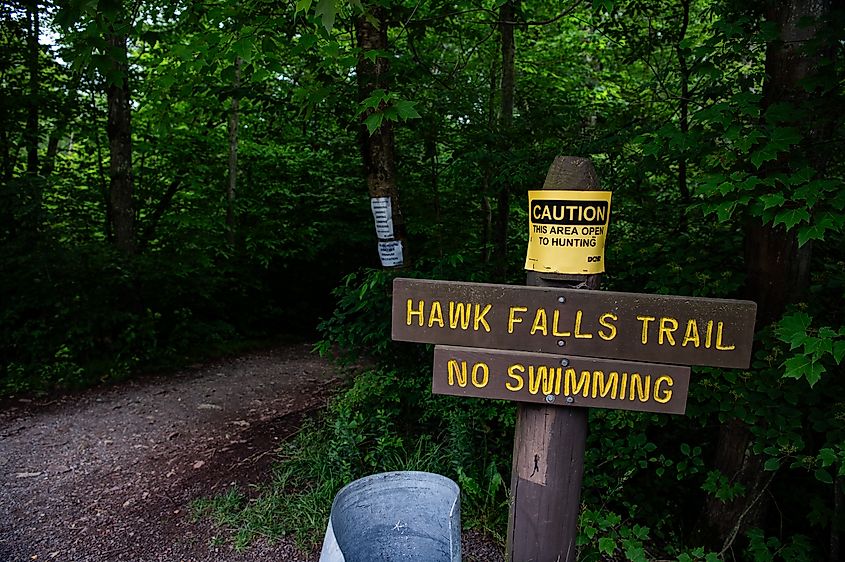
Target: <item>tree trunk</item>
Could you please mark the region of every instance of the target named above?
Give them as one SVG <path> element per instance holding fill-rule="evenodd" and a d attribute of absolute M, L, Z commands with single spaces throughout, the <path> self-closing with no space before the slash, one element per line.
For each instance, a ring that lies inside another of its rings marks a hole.
<path fill-rule="evenodd" d="M 237 183 L 238 161 L 238 137 L 240 84 L 241 62 L 240 56 L 235 58 L 235 72 L 234 91 L 231 100 L 228 129 L 229 133 L 229 151 L 227 197 L 227 209 L 226 218 L 227 240 L 230 245 L 234 245 L 235 239 L 235 211 L 234 206 Z"/>
<path fill-rule="evenodd" d="M 493 228 L 493 217 L 489 194 L 493 170 L 492 165 L 489 160 L 483 162 L 481 206 L 481 260 L 483 264 L 489 264 L 491 260 L 491 240 Z M 496 102 L 499 84 L 498 73 L 498 65 L 496 60 L 492 60 L 490 65 L 488 98 L 487 102 L 487 127 L 491 137 L 497 123 L 497 109 Z M 488 153 L 493 153 L 495 148 L 489 140 L 486 145 Z"/>
<path fill-rule="evenodd" d="M 109 143 L 110 165 L 109 169 L 110 181 L 110 211 L 112 222 L 112 230 L 116 247 L 126 254 L 134 254 L 136 249 L 135 236 L 135 213 L 133 197 L 132 157 L 131 134 L 131 117 L 128 68 L 127 37 L 122 24 L 111 24 L 106 40 L 108 45 L 111 70 L 106 77 L 107 85 L 107 134 Z"/>
<path fill-rule="evenodd" d="M 443 236 L 441 218 L 441 207 L 439 183 L 439 173 L 438 154 L 437 137 L 432 123 L 432 129 L 424 135 L 424 142 L 426 158 L 429 162 L 430 168 L 430 183 L 432 191 L 432 196 L 436 242 L 439 254 L 442 258 L 443 252 Z"/>
<path fill-rule="evenodd" d="M 384 106 L 376 108 L 369 108 L 362 114 L 359 132 L 359 145 L 361 150 L 370 198 L 389 198 L 392 213 L 393 237 L 379 240 L 379 252 L 383 267 L 401 267 L 409 264 L 404 222 L 399 203 L 395 167 L 395 155 L 393 123 L 385 119 L 371 135 L 365 124 L 366 119 L 375 112 L 383 110 Z M 382 51 L 388 49 L 387 30 L 388 26 L 383 7 L 371 4 L 367 8 L 369 17 L 360 14 L 355 20 L 356 38 L 360 52 L 356 67 L 356 73 L 360 101 L 367 100 L 376 89 L 389 90 L 389 60 L 382 56 L 368 57 L 367 52 Z M 386 259 L 387 247 L 400 250 L 391 254 L 394 258 Z"/>
<path fill-rule="evenodd" d="M 39 71 L 39 38 L 40 34 L 38 4 L 38 0 L 31 0 L 27 3 L 26 14 L 28 27 L 27 44 L 27 51 L 29 71 L 29 94 L 27 102 L 27 116 L 25 128 L 25 143 L 27 155 L 27 173 L 33 176 L 37 176 L 39 172 L 38 148 L 39 142 L 39 88 L 40 84 Z M 38 202 L 40 208 L 40 197 Z"/>
<path fill-rule="evenodd" d="M 504 155 L 511 149 L 509 137 L 513 122 L 515 76 L 515 63 L 514 22 L 517 0 L 507 0 L 500 8 L 499 12 L 501 45 L 501 70 L 499 130 L 502 141 L 501 150 Z M 501 183 L 497 196 L 495 220 L 493 257 L 494 267 L 494 274 L 497 280 L 503 282 L 507 280 L 508 252 L 507 244 L 509 223 L 511 182 L 503 173 Z"/>
<path fill-rule="evenodd" d="M 788 232 L 783 226 L 775 227 L 753 217 L 745 227 L 746 280 L 745 297 L 758 302 L 757 330 L 779 320 L 787 306 L 802 296 L 809 282 L 811 243 L 799 248 L 794 230 Z M 733 501 L 723 502 L 711 497 L 706 506 L 703 529 L 712 548 L 724 549 L 737 533 L 762 523 L 767 503 L 761 499 L 770 480 L 763 472 L 763 459 L 752 451 L 752 438 L 749 427 L 739 420 L 729 420 L 720 427 L 714 467 L 731 480 L 744 486 L 746 493 Z M 780 39 L 768 45 L 766 60 L 766 81 L 764 85 L 763 109 L 777 103 L 790 103 L 797 107 L 820 102 L 817 95 L 804 89 L 803 81 L 817 72 L 822 53 L 809 54 L 805 49 L 806 42 L 815 35 L 819 25 L 805 25 L 803 20 L 818 22 L 825 18 L 830 8 L 827 3 L 810 0 L 792 0 L 788 2 L 770 3 L 767 19 L 780 27 Z M 811 154 L 818 174 L 824 174 L 827 162 L 815 152 L 814 146 L 831 134 L 831 129 L 804 123 L 794 123 L 804 129 L 803 150 Z M 790 159 L 785 154 L 764 169 L 762 173 L 790 172 Z"/>
<path fill-rule="evenodd" d="M 689 93 L 690 71 L 685 51 L 681 44 L 685 38 L 689 24 L 690 8 L 690 0 L 681 0 L 682 15 L 680 31 L 676 48 L 679 64 L 681 93 L 679 103 L 679 129 L 685 139 L 684 148 L 679 156 L 678 167 L 678 182 L 679 192 L 685 204 L 690 201 L 690 193 L 687 178 L 687 153 L 686 146 L 688 141 L 687 136 L 689 132 Z M 685 218 L 685 214 L 681 214 L 682 222 Z"/>
<path fill-rule="evenodd" d="M 833 509 L 832 520 L 829 544 L 829 551 L 828 562 L 839 562 L 841 559 L 841 538 L 840 533 L 843 510 L 843 504 L 845 504 L 845 494 L 843 490 L 843 485 L 845 485 L 845 478 L 839 475 L 834 478 L 833 491 Z"/>
<path fill-rule="evenodd" d="M 109 187 L 106 178 L 104 166 L 103 149 L 101 139 L 101 132 L 99 127 L 95 127 L 94 134 L 97 157 L 97 165 L 100 193 L 103 204 L 105 219 L 103 225 L 103 232 L 106 240 L 111 243 L 115 240 L 112 231 L 112 207 L 109 198 Z M 90 84 L 91 100 L 91 117 L 93 122 L 97 123 L 99 116 L 96 105 L 95 89 L 93 83 Z"/>

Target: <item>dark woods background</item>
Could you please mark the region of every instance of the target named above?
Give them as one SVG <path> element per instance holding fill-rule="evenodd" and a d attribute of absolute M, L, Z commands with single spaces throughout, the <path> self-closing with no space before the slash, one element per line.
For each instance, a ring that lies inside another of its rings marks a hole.
<path fill-rule="evenodd" d="M 437 2 L 167 2 L 80 0 L 57 3 L 33 0 L 0 6 L 0 299 L 0 386 L 4 395 L 53 391 L 103 382 L 280 334 L 312 334 L 321 350 L 369 356 L 373 363 L 333 404 L 325 420 L 305 431 L 325 444 L 307 452 L 294 444 L 274 482 L 292 508 L 234 494 L 214 508 L 243 542 L 256 535 L 298 531 L 306 542 L 317 535 L 336 487 L 357 476 L 394 467 L 433 468 L 460 481 L 469 525 L 501 535 L 505 524 L 513 405 L 430 396 L 430 349 L 388 341 L 389 286 L 395 272 L 379 270 L 368 195 L 391 195 L 412 263 L 402 276 L 521 283 L 526 238 L 525 191 L 539 186 L 554 155 L 591 156 L 604 187 L 615 192 L 604 285 L 615 290 L 748 298 L 759 303 L 757 350 L 750 371 L 694 370 L 688 413 L 684 418 L 593 410 L 579 541 L 581 560 L 840 560 L 845 462 L 842 360 L 845 353 L 845 190 L 843 186 L 843 11 L 838 2 L 750 1 Z M 262 509 L 276 513 L 263 527 L 249 517 Z"/>

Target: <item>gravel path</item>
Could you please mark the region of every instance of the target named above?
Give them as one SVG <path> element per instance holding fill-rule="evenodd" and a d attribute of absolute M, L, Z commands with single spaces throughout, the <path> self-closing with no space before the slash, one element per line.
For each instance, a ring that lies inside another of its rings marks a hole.
<path fill-rule="evenodd" d="M 293 345 L 192 368 L 167 376 L 104 390 L 96 390 L 46 403 L 15 401 L 0 414 L 0 561 L 60 560 L 97 561 L 115 560 L 194 561 L 309 560 L 288 544 L 260 545 L 244 553 L 232 553 L 228 547 L 209 547 L 214 531 L 209 524 L 192 523 L 187 510 L 192 499 L 209 495 L 234 483 L 244 485 L 264 480 L 276 444 L 296 431 L 305 413 L 323 405 L 334 378 L 329 364 L 310 354 L 308 345 Z"/>
<path fill-rule="evenodd" d="M 60 560 L 91 562 L 119 560 L 193 562 L 314 562 L 317 556 L 300 552 L 288 541 L 258 544 L 239 554 L 227 546 L 212 546 L 216 531 L 209 522 L 192 522 L 187 509 L 194 498 L 211 496 L 233 484 L 244 486 L 266 480 L 276 446 L 296 431 L 307 414 L 323 406 L 338 380 L 330 364 L 310 354 L 308 345 L 296 344 L 193 367 L 181 372 L 106 389 L 98 389 L 45 402 L 20 400 L 5 404 L 0 413 L 0 562 Z M 465 560 L 492 562 L 502 559 L 497 548 L 471 533 L 465 536 Z"/>

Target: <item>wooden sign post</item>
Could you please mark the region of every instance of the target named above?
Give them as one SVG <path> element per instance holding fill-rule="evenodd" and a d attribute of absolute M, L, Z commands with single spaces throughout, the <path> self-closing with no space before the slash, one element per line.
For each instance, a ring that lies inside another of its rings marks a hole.
<path fill-rule="evenodd" d="M 677 414 L 684 413 L 690 373 L 686 365 L 746 368 L 750 361 L 757 304 L 747 301 L 597 291 L 601 274 L 577 275 L 529 271 L 527 286 L 518 286 L 395 278 L 393 288 L 392 335 L 394 340 L 436 344 L 432 392 L 449 395 L 506 399 L 519 402 L 515 432 L 508 532 L 507 559 L 512 562 L 551 562 L 574 561 L 589 406 Z M 559 156 L 550 168 L 543 189 L 596 190 L 599 186 L 591 163 L 585 159 Z M 571 202 L 551 200 L 547 205 Z"/>
<path fill-rule="evenodd" d="M 507 535 L 506 558 L 509 562 L 526 561 L 575 561 L 578 516 L 580 512 L 580 497 L 584 468 L 584 458 L 588 421 L 588 410 L 584 408 L 554 408 L 549 406 L 519 404 L 515 429 L 510 495 L 510 506 Z M 562 189 L 580 189 L 586 191 L 597 191 L 600 187 L 592 162 L 583 158 L 558 157 L 551 165 L 543 186 L 543 190 Z M 530 271 L 527 276 L 527 284 L 533 286 L 599 289 L 601 274 L 564 276 Z"/>

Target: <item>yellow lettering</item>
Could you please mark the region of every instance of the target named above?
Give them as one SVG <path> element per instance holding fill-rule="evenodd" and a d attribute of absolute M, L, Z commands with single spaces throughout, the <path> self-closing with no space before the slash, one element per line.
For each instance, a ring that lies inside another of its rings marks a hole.
<path fill-rule="evenodd" d="M 466 304 L 449 301 L 449 324 L 451 329 L 456 329 L 459 324 L 463 330 L 468 329 L 471 312 L 471 307 L 469 303 Z"/>
<path fill-rule="evenodd" d="M 617 390 L 619 379 L 619 374 L 615 371 L 609 372 L 607 380 L 605 383 L 604 372 L 602 371 L 594 371 L 593 374 L 592 398 L 599 396 L 603 398 L 608 397 L 609 394 L 610 399 L 615 399 L 617 395 Z"/>
<path fill-rule="evenodd" d="M 542 389 L 542 393 L 547 395 L 556 390 L 555 394 L 559 394 L 561 373 L 561 368 L 541 366 L 535 367 L 530 365 L 528 369 L 529 389 L 529 393 L 536 394 Z"/>
<path fill-rule="evenodd" d="M 646 402 L 649 400 L 651 387 L 651 376 L 647 374 L 644 378 L 638 373 L 633 373 L 630 378 L 629 395 L 629 400 L 634 402 L 635 396 L 635 388 L 636 390 L 636 395 L 641 402 Z"/>
<path fill-rule="evenodd" d="M 433 327 L 434 323 L 437 322 L 441 328 L 445 326 L 442 312 L 441 303 L 438 301 L 434 301 L 432 304 L 428 322 L 428 326 L 429 328 Z"/>
<path fill-rule="evenodd" d="M 698 332 L 697 323 L 695 319 L 690 319 L 687 323 L 685 334 L 682 344 L 685 347 L 688 343 L 692 342 L 697 349 L 700 345 L 700 337 Z"/>
<path fill-rule="evenodd" d="M 628 372 L 623 372 L 621 376 L 620 386 L 620 390 L 618 395 L 618 399 L 623 400 L 625 399 L 628 379 Z"/>
<path fill-rule="evenodd" d="M 671 318 L 661 317 L 660 324 L 658 344 L 663 346 L 664 340 L 664 336 L 671 346 L 675 346 L 674 332 L 678 330 L 678 320 Z"/>
<path fill-rule="evenodd" d="M 484 317 L 492 308 L 492 304 L 485 305 L 484 309 L 480 311 L 480 304 L 475 304 L 474 326 L 474 330 L 478 331 L 481 324 L 483 324 L 485 331 L 489 333 L 491 330 L 490 326 L 487 322 Z"/>
<path fill-rule="evenodd" d="M 617 327 L 609 322 L 612 321 L 617 321 L 618 317 L 611 313 L 604 313 L 599 319 L 599 323 L 610 331 L 606 334 L 603 329 L 598 331 L 598 335 L 603 339 L 607 341 L 613 340 L 616 336 L 617 332 Z"/>
<path fill-rule="evenodd" d="M 560 367 L 555 368 L 553 367 L 548 369 L 548 377 L 543 379 L 543 393 L 547 395 L 552 393 L 555 388 L 559 389 L 560 385 L 560 381 L 562 368 Z"/>
<path fill-rule="evenodd" d="M 661 384 L 664 383 L 669 387 L 673 387 L 673 379 L 670 377 L 665 375 L 658 378 L 655 382 L 653 396 L 655 401 L 662 403 L 666 403 L 670 401 L 672 397 L 672 390 L 664 389 L 661 392 Z"/>
<path fill-rule="evenodd" d="M 509 311 L 508 328 L 508 333 L 513 333 L 514 329 L 514 325 L 522 322 L 522 318 L 515 317 L 515 313 L 520 312 L 527 312 L 527 307 L 510 307 Z"/>
<path fill-rule="evenodd" d="M 545 309 L 539 307 L 536 312 L 535 316 L 530 333 L 533 336 L 537 331 L 541 331 L 544 336 L 547 335 L 547 315 Z"/>
<path fill-rule="evenodd" d="M 576 370 L 571 368 L 566 370 L 565 374 L 564 393 L 566 396 L 577 394 L 583 390 L 583 396 L 587 398 L 590 388 L 590 384 L 591 372 L 587 370 L 582 371 L 580 378 L 576 381 Z"/>
<path fill-rule="evenodd" d="M 607 208 L 602 206 L 603 207 L 598 207 L 594 208 L 594 211 L 596 211 L 596 216 L 597 220 L 601 221 L 605 221 Z"/>
<path fill-rule="evenodd" d="M 655 320 L 655 317 L 645 316 L 637 316 L 637 320 L 640 320 L 642 323 L 642 330 L 641 341 L 643 345 L 646 345 L 648 340 L 648 323 Z"/>
<path fill-rule="evenodd" d="M 514 392 L 518 391 L 522 389 L 524 385 L 523 377 L 519 374 L 515 374 L 517 371 L 524 374 L 524 366 L 520 364 L 515 364 L 508 367 L 508 376 L 516 381 L 516 384 L 512 384 L 511 381 L 507 381 L 505 385 L 507 389 Z"/>
<path fill-rule="evenodd" d="M 450 386 L 455 386 L 455 380 L 457 377 L 457 384 L 461 387 L 466 387 L 467 383 L 467 366 L 466 361 L 461 361 L 460 364 L 457 360 L 451 359 L 447 362 L 448 374 L 448 382 Z"/>
<path fill-rule="evenodd" d="M 536 367 L 529 365 L 528 369 L 529 387 L 529 393 L 536 395 L 540 386 L 541 380 L 548 378 L 548 368 L 545 366 L 540 366 Z"/>
<path fill-rule="evenodd" d="M 584 334 L 580 333 L 581 328 L 582 314 L 583 314 L 581 310 L 576 311 L 576 318 L 575 322 L 574 335 L 577 338 L 586 339 L 590 339 L 594 336 L 590 333 Z"/>
<path fill-rule="evenodd" d="M 731 350 L 735 349 L 735 345 L 726 346 L 722 346 L 722 340 L 723 334 L 724 322 L 718 322 L 717 326 L 716 349 L 719 350 Z"/>
<path fill-rule="evenodd" d="M 709 349 L 711 346 L 713 326 L 714 323 L 711 319 L 707 324 L 707 328 L 705 338 L 705 348 Z"/>
<path fill-rule="evenodd" d="M 412 309 L 413 303 L 412 299 L 407 299 L 407 306 L 406 325 L 410 326 L 412 324 L 412 320 L 413 316 L 419 316 L 419 326 L 422 327 L 424 320 L 423 316 L 424 308 L 424 301 L 422 300 L 419 301 L 419 310 Z"/>
<path fill-rule="evenodd" d="M 484 388 L 487 384 L 489 380 L 489 368 L 486 363 L 481 362 L 474 365 L 472 371 L 472 384 L 477 388 Z M 483 378 L 479 379 L 477 375 L 480 370 L 483 374 Z"/>
<path fill-rule="evenodd" d="M 571 336 L 571 332 L 560 332 L 558 329 L 559 320 L 560 314 L 560 310 L 555 310 L 553 314 L 553 322 L 552 335 L 560 337 L 567 337 Z"/>

